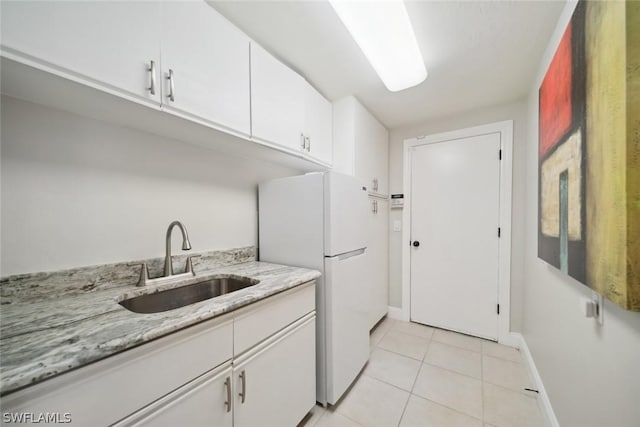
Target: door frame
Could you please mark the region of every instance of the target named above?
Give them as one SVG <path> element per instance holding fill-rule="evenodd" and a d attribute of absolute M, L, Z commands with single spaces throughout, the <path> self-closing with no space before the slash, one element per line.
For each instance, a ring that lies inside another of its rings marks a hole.
<path fill-rule="evenodd" d="M 513 120 L 508 120 L 425 136 L 420 136 L 404 140 L 403 149 L 403 172 L 404 206 L 402 217 L 403 228 L 402 239 L 402 311 L 402 320 L 410 321 L 411 277 L 411 253 L 410 249 L 411 235 L 411 178 L 412 174 L 411 165 L 411 154 L 413 148 L 422 145 L 444 142 L 449 140 L 460 139 L 492 133 L 500 133 L 500 148 L 502 152 L 502 161 L 500 162 L 499 224 L 501 231 L 499 242 L 498 301 L 500 308 L 500 313 L 498 317 L 498 343 L 513 345 L 510 332 L 510 299 L 511 277 L 511 225 L 512 203 L 512 160 L 513 138 Z"/>

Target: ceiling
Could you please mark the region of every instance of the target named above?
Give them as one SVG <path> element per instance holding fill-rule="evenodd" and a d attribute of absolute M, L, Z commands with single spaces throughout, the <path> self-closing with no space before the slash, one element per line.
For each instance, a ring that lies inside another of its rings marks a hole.
<path fill-rule="evenodd" d="M 381 121 L 390 129 L 519 99 L 526 95 L 534 78 L 541 57 L 565 3 L 561 1 L 405 1 L 408 12 L 429 74 L 426 81 L 415 87 L 393 93 L 387 90 L 327 1 L 213 1 L 212 6 L 282 61 L 298 72 L 330 100 L 334 101 L 348 95 L 354 95 Z"/>

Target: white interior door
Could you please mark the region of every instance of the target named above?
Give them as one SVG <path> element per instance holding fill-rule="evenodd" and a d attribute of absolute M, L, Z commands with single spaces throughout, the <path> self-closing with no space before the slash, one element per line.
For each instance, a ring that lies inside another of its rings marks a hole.
<path fill-rule="evenodd" d="M 498 235 L 499 217 L 499 189 L 500 167 L 498 154 L 500 147 L 500 132 L 417 146 L 411 151 L 411 319 L 417 322 L 496 340 L 498 332 L 497 302 L 498 296 L 499 239 Z"/>

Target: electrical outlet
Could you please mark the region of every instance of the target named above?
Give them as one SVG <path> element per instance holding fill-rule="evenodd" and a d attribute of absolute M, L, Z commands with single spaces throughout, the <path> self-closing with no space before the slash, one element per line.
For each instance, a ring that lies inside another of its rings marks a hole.
<path fill-rule="evenodd" d="M 592 291 L 592 297 L 591 301 L 595 307 L 595 312 L 593 317 L 597 320 L 598 324 L 603 325 L 604 303 L 604 297 L 596 292 Z"/>

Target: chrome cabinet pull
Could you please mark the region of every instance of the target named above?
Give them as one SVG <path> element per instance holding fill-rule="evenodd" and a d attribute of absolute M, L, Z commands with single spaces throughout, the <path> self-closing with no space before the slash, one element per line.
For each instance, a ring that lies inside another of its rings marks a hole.
<path fill-rule="evenodd" d="M 300 136 L 300 146 L 301 150 L 306 150 L 306 139 L 303 133 L 301 133 Z"/>
<path fill-rule="evenodd" d="M 377 192 L 378 190 L 378 180 L 377 178 L 373 178 L 373 190 Z"/>
<path fill-rule="evenodd" d="M 246 399 L 246 375 L 245 370 L 242 370 L 242 371 L 239 376 L 241 380 L 241 393 L 240 391 L 239 395 L 241 398 L 241 403 L 244 403 Z"/>
<path fill-rule="evenodd" d="M 231 400 L 232 402 L 231 393 L 231 378 L 227 377 L 224 384 L 226 389 L 226 393 L 227 397 L 225 403 L 226 408 L 226 412 L 230 412 L 231 410 Z"/>
<path fill-rule="evenodd" d="M 306 151 L 309 152 L 310 152 L 311 143 L 310 141 L 310 137 L 305 137 L 305 143 Z"/>
<path fill-rule="evenodd" d="M 172 69 L 169 69 L 169 73 L 168 74 L 167 79 L 169 82 L 169 92 L 167 96 L 168 98 L 171 102 L 175 102 L 175 95 L 174 78 L 174 74 Z"/>
<path fill-rule="evenodd" d="M 149 90 L 151 95 L 155 95 L 156 91 L 156 78 L 155 61 L 151 60 L 149 66 L 147 70 L 148 71 L 150 72 L 150 85 L 147 90 Z"/>

